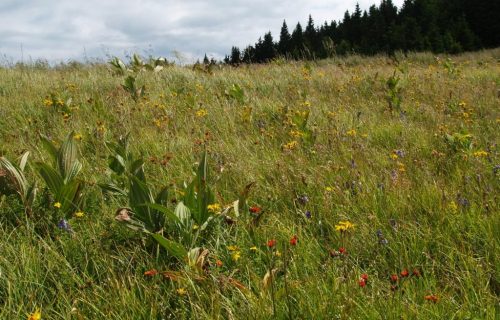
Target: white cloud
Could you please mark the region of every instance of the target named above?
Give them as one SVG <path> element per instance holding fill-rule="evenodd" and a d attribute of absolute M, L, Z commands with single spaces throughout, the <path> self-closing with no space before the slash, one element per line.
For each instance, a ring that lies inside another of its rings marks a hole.
<path fill-rule="evenodd" d="M 0 53 L 16 61 L 21 59 L 21 46 L 25 60 L 28 56 L 34 59 L 43 58 L 52 61 L 58 61 L 72 59 L 82 59 L 85 52 L 88 57 L 103 57 L 107 53 L 114 55 L 122 55 L 126 52 L 150 50 L 152 54 L 168 56 L 174 50 L 183 52 L 190 57 L 202 57 L 205 52 L 210 53 L 218 58 L 229 52 L 232 45 L 242 47 L 252 44 L 269 29 L 276 38 L 284 18 L 291 30 L 299 20 L 304 26 L 310 13 L 317 25 L 326 21 L 342 19 L 345 10 L 353 11 L 356 1 L 324 0 L 309 1 L 273 0 L 257 0 L 251 1 L 233 0 L 191 1 L 154 0 L 3 0 L 0 4 Z M 362 9 L 366 9 L 377 0 L 359 0 Z M 395 5 L 400 5 L 404 0 L 396 0 Z"/>

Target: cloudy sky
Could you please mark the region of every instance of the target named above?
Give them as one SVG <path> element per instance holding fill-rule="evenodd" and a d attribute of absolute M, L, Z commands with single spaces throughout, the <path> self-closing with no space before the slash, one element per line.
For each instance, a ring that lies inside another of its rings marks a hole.
<path fill-rule="evenodd" d="M 363 10 L 380 0 L 309 0 L 254 0 L 250 1 L 232 0 L 186 0 L 182 1 L 164 0 L 0 0 L 0 60 L 15 61 L 43 58 L 53 62 L 89 58 L 104 58 L 108 55 L 124 56 L 125 53 L 136 52 L 144 55 L 165 56 L 171 57 L 173 51 L 181 52 L 186 60 L 190 60 L 202 57 L 205 53 L 218 59 L 229 53 L 232 45 L 243 47 L 254 42 L 267 31 L 271 31 L 275 37 L 279 37 L 279 32 L 283 19 L 287 21 L 290 32 L 298 21 L 305 25 L 310 13 L 318 26 L 326 20 L 337 20 L 342 18 L 346 9 L 352 11 L 357 1 Z M 404 0 L 392 0 L 399 7 Z"/>

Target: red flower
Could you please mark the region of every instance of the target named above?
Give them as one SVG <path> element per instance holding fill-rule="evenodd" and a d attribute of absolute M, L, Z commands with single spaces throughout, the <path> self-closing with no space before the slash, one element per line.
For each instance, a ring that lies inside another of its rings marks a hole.
<path fill-rule="evenodd" d="M 268 239 L 267 245 L 270 249 L 271 248 L 275 246 L 276 244 L 276 240 L 274 239 L 270 239 L 269 241 Z"/>
<path fill-rule="evenodd" d="M 361 275 L 361 279 L 366 280 L 364 281 L 368 281 L 368 275 L 365 273 Z"/>
<path fill-rule="evenodd" d="M 403 269 L 405 270 L 402 270 L 400 274 L 402 278 L 403 277 L 408 277 L 409 275 L 409 273 L 407 269 Z"/>
<path fill-rule="evenodd" d="M 367 282 L 366 280 L 362 278 L 363 279 L 358 280 L 360 281 L 358 282 L 360 287 L 365 287 L 367 283 Z"/>
<path fill-rule="evenodd" d="M 428 295 L 424 297 L 425 300 L 434 302 L 434 303 L 438 302 L 439 298 L 435 295 Z"/>
<path fill-rule="evenodd" d="M 398 276 L 397 274 L 393 274 L 390 276 L 390 280 L 393 282 L 397 282 L 398 280 Z"/>
<path fill-rule="evenodd" d="M 260 213 L 262 209 L 260 207 L 256 206 L 253 206 L 249 208 L 249 211 L 252 213 L 256 214 Z"/>
<path fill-rule="evenodd" d="M 344 247 L 340 247 L 339 250 L 340 253 L 343 254 L 347 254 L 346 249 Z"/>
<path fill-rule="evenodd" d="M 419 270 L 415 268 L 416 269 L 413 269 L 412 275 L 418 277 L 422 276 L 421 275 Z"/>
<path fill-rule="evenodd" d="M 292 246 L 296 246 L 298 239 L 298 238 L 295 234 L 290 240 L 290 245 Z"/>
<path fill-rule="evenodd" d="M 223 266 L 223 262 L 221 260 L 217 259 L 216 262 L 216 266 L 218 267 L 222 267 Z"/>
<path fill-rule="evenodd" d="M 156 269 L 152 269 L 144 272 L 144 276 L 154 276 L 158 274 L 158 271 Z"/>

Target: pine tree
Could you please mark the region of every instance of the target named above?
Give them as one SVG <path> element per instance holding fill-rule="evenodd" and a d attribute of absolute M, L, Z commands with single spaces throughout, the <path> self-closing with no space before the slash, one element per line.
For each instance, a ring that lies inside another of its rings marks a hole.
<path fill-rule="evenodd" d="M 291 49 L 292 55 L 295 59 L 299 59 L 302 58 L 302 55 L 304 47 L 304 43 L 302 27 L 300 23 L 297 23 L 296 27 L 292 33 L 291 40 Z"/>
<path fill-rule="evenodd" d="M 291 36 L 288 30 L 288 28 L 285 20 L 284 19 L 280 34 L 280 39 L 278 45 L 278 53 L 283 56 L 288 56 L 291 52 Z"/>
<path fill-rule="evenodd" d="M 241 55 L 240 51 L 238 47 L 233 46 L 231 51 L 230 64 L 235 65 L 237 65 L 241 63 Z"/>

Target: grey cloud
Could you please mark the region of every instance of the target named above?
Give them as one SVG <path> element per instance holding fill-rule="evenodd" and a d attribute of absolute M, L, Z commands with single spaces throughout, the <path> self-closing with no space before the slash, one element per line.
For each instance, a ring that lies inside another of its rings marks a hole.
<path fill-rule="evenodd" d="M 205 52 L 219 58 L 230 51 L 231 46 L 236 45 L 242 47 L 253 43 L 266 32 L 271 31 L 276 38 L 284 18 L 292 30 L 298 20 L 305 25 L 308 14 L 312 14 L 317 26 L 326 20 L 341 19 L 346 9 L 353 11 L 356 1 L 324 0 L 309 1 L 305 0 L 256 0 L 252 1 L 232 0 L 192 1 L 151 0 L 2 0 L 0 4 L 0 54 L 9 56 L 14 60 L 20 60 L 22 44 L 25 57 L 44 58 L 53 61 L 72 59 L 82 59 L 85 51 L 89 57 L 102 57 L 106 54 L 121 55 L 125 52 L 150 50 L 153 54 L 167 55 L 173 50 L 184 52 L 188 57 L 201 58 Z M 359 0 L 360 6 L 366 10 L 375 0 Z M 396 0 L 396 4 L 400 6 L 403 0 Z"/>

